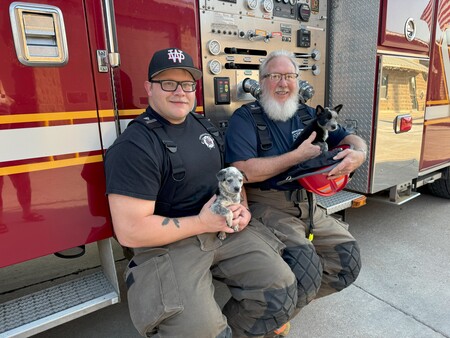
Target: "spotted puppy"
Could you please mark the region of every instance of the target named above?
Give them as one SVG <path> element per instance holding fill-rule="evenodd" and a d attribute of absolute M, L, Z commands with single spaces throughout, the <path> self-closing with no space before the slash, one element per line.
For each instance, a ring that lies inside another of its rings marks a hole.
<path fill-rule="evenodd" d="M 239 204 L 241 201 L 241 193 L 244 175 L 241 171 L 234 167 L 228 167 L 219 171 L 216 176 L 218 180 L 218 188 L 217 197 L 211 206 L 212 212 L 226 217 L 227 225 L 235 231 L 239 231 L 239 225 L 232 227 L 233 214 L 227 207 L 233 204 Z M 226 232 L 219 232 L 218 238 L 222 240 L 226 238 Z"/>
<path fill-rule="evenodd" d="M 316 116 L 302 131 L 293 144 L 292 149 L 296 148 L 310 136 L 312 132 L 316 131 L 316 137 L 312 143 L 320 146 L 322 153 L 328 151 L 328 146 L 326 142 L 328 137 L 328 133 L 337 129 L 338 125 L 337 118 L 340 111 L 344 105 L 339 105 L 333 108 L 326 107 L 324 108 L 319 105 L 316 108 Z"/>

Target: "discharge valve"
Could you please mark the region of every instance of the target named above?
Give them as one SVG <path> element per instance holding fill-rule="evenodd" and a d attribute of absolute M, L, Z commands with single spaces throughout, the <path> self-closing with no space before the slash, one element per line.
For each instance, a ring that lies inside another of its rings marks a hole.
<path fill-rule="evenodd" d="M 259 41 L 263 40 L 266 44 L 267 43 L 273 38 L 280 35 L 280 32 L 272 32 L 261 34 L 252 30 L 248 30 L 250 31 L 247 31 L 247 38 L 251 41 Z"/>
<path fill-rule="evenodd" d="M 315 65 L 307 66 L 302 65 L 298 68 L 303 71 L 308 70 L 312 70 L 313 75 L 319 75 L 321 71 L 319 66 L 314 64 Z"/>
<path fill-rule="evenodd" d="M 317 61 L 320 60 L 321 56 L 321 52 L 319 50 L 315 49 L 310 53 L 299 53 L 295 54 L 296 58 L 304 59 L 308 58 L 312 58 L 312 59 Z"/>

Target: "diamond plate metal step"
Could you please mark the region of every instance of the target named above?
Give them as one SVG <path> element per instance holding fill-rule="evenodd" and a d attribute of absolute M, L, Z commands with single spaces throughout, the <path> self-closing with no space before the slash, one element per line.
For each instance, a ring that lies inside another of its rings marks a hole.
<path fill-rule="evenodd" d="M 354 200 L 359 198 L 364 197 L 364 195 L 343 190 L 334 195 L 327 197 L 316 195 L 317 200 L 317 204 L 323 208 L 326 212 L 329 215 L 351 207 Z"/>
<path fill-rule="evenodd" d="M 13 337 L 27 337 L 99 309 L 119 302 L 119 295 L 104 274 L 101 271 L 49 288 L 0 304 L 0 338 Z"/>

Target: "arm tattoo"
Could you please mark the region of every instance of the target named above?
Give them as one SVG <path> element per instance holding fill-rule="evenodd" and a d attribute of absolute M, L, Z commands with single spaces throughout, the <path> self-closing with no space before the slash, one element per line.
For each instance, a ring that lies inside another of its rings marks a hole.
<path fill-rule="evenodd" d="M 180 228 L 179 220 L 176 218 L 174 218 L 172 219 L 167 217 L 163 219 L 162 226 L 165 226 L 169 224 L 170 220 L 172 220 L 177 228 Z"/>

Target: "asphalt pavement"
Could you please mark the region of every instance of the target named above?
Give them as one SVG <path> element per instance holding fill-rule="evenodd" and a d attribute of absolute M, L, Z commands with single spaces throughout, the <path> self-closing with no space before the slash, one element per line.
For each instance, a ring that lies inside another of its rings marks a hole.
<path fill-rule="evenodd" d="M 320 337 L 326 338 L 343 337 L 361 338 L 450 337 L 450 201 L 426 195 L 422 195 L 401 206 L 390 205 L 369 198 L 367 206 L 357 209 L 347 210 L 347 221 L 353 234 L 360 244 L 362 255 L 363 267 L 358 279 L 354 284 L 341 292 L 312 302 L 293 320 L 289 337 L 305 338 Z M 129 338 L 140 337 L 133 327 L 128 312 L 125 296 L 121 302 L 36 335 L 35 338 L 79 338 L 101 338 L 106 337 Z M 225 285 L 217 284 L 218 302 L 224 301 L 228 295 Z M 119 257 L 117 265 L 120 276 L 126 261 Z"/>

